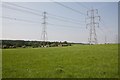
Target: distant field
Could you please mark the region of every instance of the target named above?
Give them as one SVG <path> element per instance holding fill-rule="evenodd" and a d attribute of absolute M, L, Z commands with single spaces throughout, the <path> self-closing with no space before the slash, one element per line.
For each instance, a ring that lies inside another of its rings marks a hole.
<path fill-rule="evenodd" d="M 3 78 L 117 78 L 118 76 L 118 46 L 114 44 L 110 44 L 106 45 L 75 45 L 67 47 L 59 47 L 41 48 L 29 48 L 11 49 L 3 49 L 3 65 Z"/>

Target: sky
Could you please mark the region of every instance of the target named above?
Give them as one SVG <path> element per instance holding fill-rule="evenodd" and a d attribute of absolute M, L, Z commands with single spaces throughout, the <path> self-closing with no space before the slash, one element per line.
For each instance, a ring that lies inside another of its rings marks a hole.
<path fill-rule="evenodd" d="M 2 31 L 0 31 L 0 32 L 2 35 L 1 39 L 24 40 L 41 40 L 42 27 L 44 26 L 42 25 L 43 19 L 43 12 L 45 11 L 47 12 L 46 16 L 47 16 L 46 22 L 49 24 L 46 25 L 47 29 L 46 28 L 47 33 L 48 41 L 60 41 L 79 42 L 88 42 L 89 34 L 89 26 L 86 30 L 86 25 L 85 18 L 87 18 L 86 13 L 87 15 L 87 11 L 92 9 L 98 9 L 98 13 L 97 15 L 101 16 L 101 20 L 99 23 L 99 27 L 100 28 L 96 27 L 96 31 L 98 42 L 99 43 L 104 43 L 105 41 L 105 35 L 107 38 L 107 42 L 115 42 L 117 41 L 118 31 L 118 3 L 116 2 L 59 2 L 80 12 L 80 13 L 73 11 L 58 4 L 52 1 L 50 2 L 16 2 L 12 1 L 14 2 L 2 2 L 0 9 L 1 10 L 2 8 L 2 15 L 0 19 L 1 22 L 2 20 Z M 65 18 L 63 19 L 59 18 L 60 20 L 54 18 L 52 18 L 56 16 L 61 16 Z M 22 8 L 23 7 L 28 7 L 26 8 L 34 9 L 35 11 Z M 50 25 L 49 23 L 54 24 L 55 25 Z M 10 4 L 12 4 L 18 5 L 16 6 Z M 23 6 L 21 7 L 17 7 L 17 6 Z M 33 12 L 37 14 L 30 13 Z M 23 21 L 26 20 L 28 21 Z M 9 20 L 8 18 L 9 16 Z"/>

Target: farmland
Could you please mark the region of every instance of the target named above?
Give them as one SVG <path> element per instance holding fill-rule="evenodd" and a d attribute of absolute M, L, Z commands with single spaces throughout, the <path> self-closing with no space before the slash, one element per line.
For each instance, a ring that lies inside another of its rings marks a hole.
<path fill-rule="evenodd" d="M 3 49 L 2 57 L 3 62 L 2 66 L 3 70 L 3 74 L 2 77 L 5 78 L 117 78 L 118 76 L 118 46 L 115 44 L 108 44 L 106 45 L 74 45 L 66 47 L 59 47 L 41 48 L 23 48 L 7 49 Z"/>

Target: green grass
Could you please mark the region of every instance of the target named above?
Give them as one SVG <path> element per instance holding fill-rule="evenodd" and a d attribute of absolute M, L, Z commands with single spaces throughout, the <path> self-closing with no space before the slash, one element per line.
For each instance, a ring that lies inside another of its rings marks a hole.
<path fill-rule="evenodd" d="M 91 45 L 93 46 L 87 45 L 75 45 L 67 47 L 60 47 L 42 48 L 37 48 L 11 49 L 4 49 L 3 52 L 3 65 L 2 63 L 3 69 L 3 78 L 117 78 L 118 76 L 118 46 L 113 44 L 114 45 Z"/>
<path fill-rule="evenodd" d="M 0 49 L 0 80 L 2 77 L 2 49 Z"/>

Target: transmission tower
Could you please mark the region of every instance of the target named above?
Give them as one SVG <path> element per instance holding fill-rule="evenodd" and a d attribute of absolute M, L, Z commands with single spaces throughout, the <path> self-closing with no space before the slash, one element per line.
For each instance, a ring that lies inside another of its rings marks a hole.
<path fill-rule="evenodd" d="M 107 44 L 107 36 L 105 34 L 105 44 Z"/>
<path fill-rule="evenodd" d="M 96 31 L 96 27 L 99 27 L 100 16 L 98 16 L 98 9 L 92 9 L 88 11 L 87 12 L 87 16 L 86 21 L 87 19 L 86 29 L 89 25 L 90 29 L 89 27 L 90 31 L 88 40 L 90 45 L 93 44 L 97 44 L 98 43 L 97 38 Z"/>
<path fill-rule="evenodd" d="M 118 41 L 118 35 L 116 33 L 116 38 L 115 42 L 117 45 Z"/>
<path fill-rule="evenodd" d="M 42 30 L 41 38 L 43 41 L 43 46 L 47 45 L 45 43 L 47 39 L 47 33 L 46 28 L 47 30 L 46 23 L 47 25 L 46 18 L 47 18 L 46 15 L 48 13 L 44 12 L 43 13 L 43 17 Z"/>

